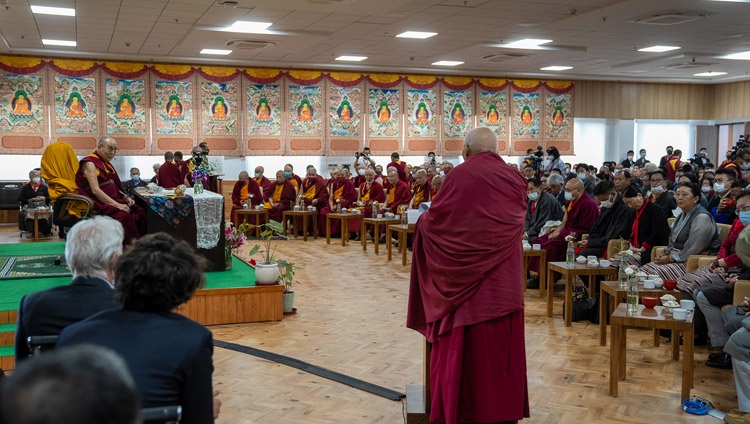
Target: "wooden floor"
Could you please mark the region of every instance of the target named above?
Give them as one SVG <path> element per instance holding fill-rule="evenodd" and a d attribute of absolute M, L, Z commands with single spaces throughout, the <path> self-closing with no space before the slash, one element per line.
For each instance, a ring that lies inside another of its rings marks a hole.
<path fill-rule="evenodd" d="M 293 261 L 303 268 L 297 275 L 304 284 L 295 288 L 298 314 L 286 317 L 280 322 L 210 327 L 215 339 L 241 344 L 296 358 L 402 392 L 407 384 L 422 382 L 422 341 L 420 335 L 404 327 L 408 289 L 409 267 L 402 267 L 399 258 L 387 263 L 385 249 L 375 256 L 370 243 L 365 254 L 357 242 L 342 248 L 338 242 L 327 245 L 321 238 L 317 240 L 280 242 L 276 256 Z M 554 318 L 546 318 L 546 305 L 535 290 L 526 293 L 526 342 L 531 418 L 523 422 L 540 423 L 719 423 L 715 418 L 689 415 L 680 409 L 680 363 L 671 360 L 668 343 L 654 349 L 650 331 L 629 330 L 627 380 L 619 384 L 620 397 L 608 396 L 609 347 L 599 347 L 598 325 L 577 322 L 567 329 L 561 317 L 561 302 L 557 299 Z M 403 423 L 403 405 L 284 366 L 243 354 L 216 348 L 214 382 L 222 391 L 223 406 L 219 424 L 240 423 Z M 727 411 L 737 406 L 731 371 L 705 368 L 706 348 L 697 347 L 694 394 L 711 400 L 717 408 Z M 11 225 L 0 229 L 0 243 L 18 242 L 18 234 Z"/>

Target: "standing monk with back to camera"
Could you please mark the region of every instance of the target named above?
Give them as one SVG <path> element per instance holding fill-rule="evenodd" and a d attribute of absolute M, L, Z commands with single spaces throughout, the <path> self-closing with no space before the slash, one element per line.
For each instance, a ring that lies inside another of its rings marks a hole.
<path fill-rule="evenodd" d="M 453 169 L 440 190 L 440 194 L 416 223 L 408 309 L 407 326 L 423 334 L 432 347 L 429 367 L 431 403 L 430 420 L 449 423 L 491 423 L 516 421 L 529 416 L 525 353 L 522 275 L 522 235 L 526 210 L 526 182 L 521 173 L 508 166 L 497 153 L 497 138 L 489 128 L 481 127 L 470 131 L 465 140 L 463 152 L 465 162 Z"/>

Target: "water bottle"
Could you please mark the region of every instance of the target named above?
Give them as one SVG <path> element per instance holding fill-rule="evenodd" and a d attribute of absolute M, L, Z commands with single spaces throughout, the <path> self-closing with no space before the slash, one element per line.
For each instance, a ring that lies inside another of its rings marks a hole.
<path fill-rule="evenodd" d="M 639 295 L 637 285 L 637 283 L 633 282 L 629 286 L 627 296 L 627 311 L 629 315 L 634 315 L 638 313 Z"/>
<path fill-rule="evenodd" d="M 627 262 L 625 257 L 624 256 L 621 260 L 619 268 L 618 275 L 619 285 L 621 289 L 627 288 L 628 286 L 628 276 L 625 270 L 627 267 Z"/>
<path fill-rule="evenodd" d="M 566 263 L 569 267 L 573 267 L 575 264 L 575 249 L 572 241 L 567 244 L 568 245 L 566 253 Z"/>
<path fill-rule="evenodd" d="M 379 207 L 379 205 L 378 201 L 374 201 L 372 205 L 372 218 L 377 218 L 378 211 Z"/>

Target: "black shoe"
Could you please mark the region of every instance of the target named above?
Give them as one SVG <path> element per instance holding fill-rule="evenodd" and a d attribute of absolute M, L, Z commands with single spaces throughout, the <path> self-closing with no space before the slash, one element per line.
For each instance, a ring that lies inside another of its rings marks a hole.
<path fill-rule="evenodd" d="M 714 360 L 719 358 L 725 353 L 723 352 L 716 352 L 708 355 L 708 360 Z"/>
<path fill-rule="evenodd" d="M 539 284 L 539 279 L 535 277 L 536 278 L 531 278 L 527 280 L 527 288 L 530 289 L 539 289 L 540 285 Z"/>
<path fill-rule="evenodd" d="M 711 358 L 706 362 L 706 366 L 715 368 L 726 369 L 732 369 L 732 360 L 730 355 L 726 352 L 722 352 L 718 358 Z"/>

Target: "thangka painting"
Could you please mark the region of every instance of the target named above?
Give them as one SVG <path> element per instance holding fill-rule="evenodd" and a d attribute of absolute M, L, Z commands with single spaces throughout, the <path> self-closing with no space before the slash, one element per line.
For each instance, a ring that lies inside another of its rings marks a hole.
<path fill-rule="evenodd" d="M 189 81 L 156 81 L 155 85 L 154 100 L 155 118 L 156 116 L 155 128 L 157 134 L 174 135 L 191 135 L 193 131 L 193 84 Z"/>
<path fill-rule="evenodd" d="M 508 99 L 508 95 L 507 90 L 496 92 L 489 92 L 481 91 L 478 105 L 479 125 L 490 128 L 495 133 L 499 140 L 508 140 L 508 121 L 507 117 Z"/>
<path fill-rule="evenodd" d="M 340 87 L 333 84 L 329 86 L 329 136 L 334 137 L 359 137 L 360 133 L 362 96 L 362 89 L 358 87 Z"/>
<path fill-rule="evenodd" d="M 399 137 L 400 98 L 400 91 L 397 89 L 378 89 L 370 88 L 368 95 L 368 116 L 369 137 Z"/>
<path fill-rule="evenodd" d="M 437 137 L 437 95 L 435 90 L 407 90 L 407 97 L 408 101 L 407 105 L 408 115 L 407 119 L 408 123 L 407 132 L 407 137 L 418 137 L 433 138 Z"/>
<path fill-rule="evenodd" d="M 463 138 L 472 126 L 473 106 L 473 90 L 447 90 L 443 92 L 443 134 L 445 138 Z"/>
<path fill-rule="evenodd" d="M 146 115 L 145 80 L 106 79 L 106 99 L 107 121 L 107 134 L 146 134 L 147 130 Z"/>
<path fill-rule="evenodd" d="M 546 139 L 550 141 L 557 139 L 569 141 L 573 139 L 573 120 L 572 93 L 558 94 L 547 92 L 545 95 L 545 101 L 544 116 Z"/>
<path fill-rule="evenodd" d="M 289 87 L 288 106 L 288 112 L 290 125 L 289 132 L 291 137 L 323 137 L 323 128 L 322 86 L 298 86 L 294 85 Z"/>
<path fill-rule="evenodd" d="M 247 104 L 247 112 L 248 136 L 281 136 L 281 89 L 279 85 L 260 85 L 246 84 Z"/>
<path fill-rule="evenodd" d="M 96 80 L 92 78 L 64 77 L 54 77 L 55 112 L 56 134 L 97 134 L 97 127 L 96 112 L 97 108 L 96 91 Z"/>
<path fill-rule="evenodd" d="M 0 76 L 0 132 L 29 133 L 41 133 L 44 129 L 44 116 L 43 99 L 42 76 L 7 74 Z"/>
<path fill-rule="evenodd" d="M 236 136 L 238 132 L 238 116 L 237 112 L 238 100 L 238 83 L 233 82 L 225 83 L 203 82 L 201 85 L 201 111 L 202 135 L 207 136 Z"/>
<path fill-rule="evenodd" d="M 513 92 L 512 99 L 512 107 L 511 111 L 512 117 L 513 141 L 537 139 L 541 137 L 540 128 L 540 113 L 541 101 L 539 93 L 527 93 Z"/>

